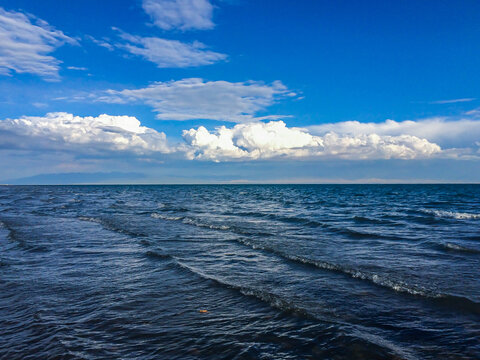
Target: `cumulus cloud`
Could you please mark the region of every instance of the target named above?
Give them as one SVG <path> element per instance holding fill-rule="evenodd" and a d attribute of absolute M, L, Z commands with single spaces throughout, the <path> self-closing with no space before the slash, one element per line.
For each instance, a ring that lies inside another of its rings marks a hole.
<path fill-rule="evenodd" d="M 475 142 L 480 140 L 480 120 L 475 119 L 474 112 L 466 117 L 457 119 L 445 117 L 437 117 L 414 121 L 411 120 L 398 122 L 393 120 L 388 120 L 378 123 L 361 123 L 357 121 L 351 121 L 332 123 L 310 126 L 309 129 L 313 134 L 322 135 L 328 132 L 336 132 L 353 136 L 357 136 L 363 134 L 377 134 L 383 136 L 388 135 L 392 136 L 409 135 L 427 139 L 440 145 L 447 148 L 458 147 L 464 148 L 475 144 Z"/>
<path fill-rule="evenodd" d="M 283 121 L 272 121 L 268 123 L 259 123 L 239 124 L 231 128 L 223 126 L 212 133 L 202 126 L 197 129 L 184 130 L 183 137 L 187 145 L 186 154 L 191 159 L 222 161 L 241 159 L 262 159 L 278 157 L 290 157 L 294 158 L 305 157 L 356 159 L 404 159 L 427 158 L 442 151 L 438 145 L 412 135 L 382 136 L 375 134 L 364 134 L 354 136 L 329 132 L 322 136 L 315 136 L 300 128 L 288 128 Z"/>
<path fill-rule="evenodd" d="M 273 104 L 278 98 L 288 96 L 296 96 L 291 92 L 279 81 L 268 84 L 253 81 L 247 82 L 207 81 L 197 78 L 190 78 L 177 81 L 157 82 L 145 88 L 129 90 L 129 89 L 119 91 L 109 90 L 102 95 L 96 97 L 96 101 L 122 104 L 129 103 L 144 103 L 152 106 L 157 115 L 157 119 L 166 120 L 180 120 L 203 119 L 237 122 L 245 122 L 262 119 L 274 119 L 282 116 L 255 117 L 255 114 Z"/>
<path fill-rule="evenodd" d="M 66 113 L 59 112 L 57 113 L 49 113 L 44 117 L 25 117 L 0 121 L 0 148 L 6 149 L 45 150 L 71 151 L 77 153 L 81 153 L 102 155 L 106 152 L 128 152 L 140 155 L 158 152 L 163 153 L 169 152 L 165 134 L 141 125 L 139 120 L 130 116 L 112 116 L 104 114 L 97 117 L 81 117 Z"/>
<path fill-rule="evenodd" d="M 209 0 L 143 0 L 143 8 L 147 14 L 151 17 L 155 25 L 165 30 L 178 29 L 182 30 L 199 29 L 210 29 L 214 27 L 212 20 L 213 12 L 213 6 Z"/>
<path fill-rule="evenodd" d="M 59 76 L 58 74 L 60 61 L 54 57 L 48 54 L 52 53 L 56 48 L 66 43 L 77 44 L 75 40 L 67 36 L 62 32 L 51 27 L 47 22 L 19 12 L 5 10 L 0 7 L 0 75 L 10 75 L 14 72 L 19 73 L 29 73 L 38 75 L 48 80 L 56 80 Z"/>
<path fill-rule="evenodd" d="M 239 123 L 231 127 L 222 126 L 211 132 L 202 126 L 183 131 L 183 144 L 168 145 L 165 133 L 141 125 L 140 121 L 134 117 L 102 115 L 95 117 L 81 117 L 66 113 L 50 113 L 43 117 L 25 117 L 0 121 L 0 150 L 39 150 L 39 154 L 51 150 L 76 154 L 84 154 L 104 158 L 120 153 L 128 153 L 146 160 L 153 159 L 155 154 L 169 154 L 176 159 L 181 158 L 209 161 L 247 161 L 261 159 L 279 159 L 283 158 L 312 160 L 333 159 L 360 160 L 450 158 L 478 159 L 480 142 L 476 140 L 470 147 L 457 148 L 445 147 L 431 140 L 432 136 L 442 140 L 443 133 L 428 132 L 424 127 L 432 125 L 428 122 L 422 125 L 423 121 L 394 123 L 390 120 L 379 124 L 359 123 L 355 122 L 326 124 L 309 129 L 289 127 L 282 121 Z M 478 124 L 472 119 L 470 123 L 463 120 L 456 121 L 448 121 L 446 132 L 450 129 L 469 126 L 465 131 L 474 131 L 472 138 L 478 138 Z M 452 130 L 453 137 L 457 134 Z M 422 134 L 431 136 L 425 138 Z"/>
<path fill-rule="evenodd" d="M 120 37 L 127 42 L 117 44 L 116 46 L 133 54 L 144 58 L 154 63 L 160 68 L 179 68 L 209 65 L 226 59 L 227 55 L 208 50 L 203 43 L 196 41 L 192 43 L 186 43 L 179 41 L 153 37 L 144 37 L 129 35 L 131 34 L 121 33 Z"/>

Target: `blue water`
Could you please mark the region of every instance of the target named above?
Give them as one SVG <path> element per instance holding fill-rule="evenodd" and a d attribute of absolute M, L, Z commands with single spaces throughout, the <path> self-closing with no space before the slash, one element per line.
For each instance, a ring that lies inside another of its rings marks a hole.
<path fill-rule="evenodd" d="M 212 186 L 0 186 L 0 359 L 480 359 L 480 185 L 248 185 Z"/>

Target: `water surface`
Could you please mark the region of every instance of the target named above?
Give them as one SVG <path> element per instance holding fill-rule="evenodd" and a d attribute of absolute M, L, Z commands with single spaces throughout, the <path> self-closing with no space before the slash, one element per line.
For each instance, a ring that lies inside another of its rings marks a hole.
<path fill-rule="evenodd" d="M 5 359 L 438 359 L 480 359 L 480 185 L 246 185 L 210 186 L 0 186 L 0 358 Z"/>

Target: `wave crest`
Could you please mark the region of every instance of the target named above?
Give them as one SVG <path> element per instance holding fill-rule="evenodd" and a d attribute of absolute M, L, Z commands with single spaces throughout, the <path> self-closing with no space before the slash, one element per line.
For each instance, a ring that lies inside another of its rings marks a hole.
<path fill-rule="evenodd" d="M 440 210 L 424 209 L 423 212 L 432 215 L 436 217 L 443 218 L 466 219 L 480 219 L 480 214 L 472 213 L 455 212 L 453 211 Z"/>

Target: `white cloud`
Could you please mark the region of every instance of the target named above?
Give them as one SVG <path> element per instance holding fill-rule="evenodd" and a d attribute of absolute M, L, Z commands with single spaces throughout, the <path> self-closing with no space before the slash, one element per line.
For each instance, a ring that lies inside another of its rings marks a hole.
<path fill-rule="evenodd" d="M 457 119 L 445 117 L 437 117 L 414 121 L 411 120 L 398 122 L 393 120 L 388 120 L 378 123 L 361 123 L 357 121 L 349 121 L 336 123 L 332 123 L 310 126 L 309 129 L 313 134 L 321 135 L 331 131 L 356 136 L 363 134 L 372 134 L 396 136 L 403 135 L 410 135 L 420 137 L 439 144 L 443 147 L 467 147 L 473 145 L 476 141 L 480 140 L 480 120 L 475 120 L 471 113 L 468 117 Z"/>
<path fill-rule="evenodd" d="M 113 51 L 114 50 L 114 46 L 110 44 L 110 39 L 105 37 L 101 39 L 97 39 L 94 37 L 90 35 L 84 35 L 84 38 L 87 40 L 92 42 L 97 45 L 105 48 L 109 50 L 109 51 Z"/>
<path fill-rule="evenodd" d="M 144 103 L 153 107 L 158 119 L 165 120 L 178 120 L 205 119 L 236 122 L 245 122 L 262 119 L 272 119 L 282 117 L 278 116 L 255 117 L 255 114 L 273 104 L 275 100 L 283 96 L 296 96 L 291 92 L 279 81 L 268 84 L 252 81 L 248 82 L 206 81 L 196 78 L 190 78 L 177 81 L 157 82 L 145 88 L 129 90 L 129 89 L 119 91 L 109 90 L 102 95 L 95 97 L 97 101 L 122 104 L 127 103 Z"/>
<path fill-rule="evenodd" d="M 140 155 L 157 152 L 164 153 L 169 152 L 165 134 L 143 126 L 135 117 L 125 116 L 112 116 L 104 114 L 97 117 L 81 117 L 59 112 L 61 113 L 49 113 L 44 117 L 25 117 L 0 121 L 0 148 L 6 149 L 47 150 L 71 151 L 77 153 L 81 153 L 102 155 L 106 152 L 124 151 Z"/>
<path fill-rule="evenodd" d="M 239 124 L 231 128 L 221 127 L 211 134 L 204 126 L 197 129 L 184 130 L 183 136 L 187 145 L 186 152 L 190 159 L 225 161 L 239 159 L 261 159 L 278 157 L 309 158 L 315 157 L 326 158 L 359 159 L 403 159 L 426 158 L 441 152 L 440 146 L 412 135 L 389 136 L 382 136 L 375 134 L 365 134 L 353 136 L 329 132 L 323 136 L 314 136 L 303 129 L 286 127 L 285 123 L 281 121 L 272 121 L 268 123 L 259 123 Z"/>
<path fill-rule="evenodd" d="M 116 46 L 129 52 L 132 54 L 144 57 L 145 59 L 154 63 L 160 68 L 177 68 L 192 67 L 212 64 L 226 59 L 227 55 L 208 50 L 204 44 L 196 41 L 190 44 L 181 42 L 176 40 L 171 40 L 154 37 L 143 37 L 130 35 L 125 33 L 121 33 L 120 37 L 127 42 L 116 44 Z"/>
<path fill-rule="evenodd" d="M 56 30 L 43 20 L 34 18 L 18 12 L 5 10 L 0 7 L 0 75 L 10 75 L 14 72 L 21 73 L 29 73 L 38 75 L 48 80 L 56 80 L 59 76 L 58 74 L 60 61 L 54 57 L 48 54 L 52 53 L 55 49 L 65 43 L 76 44 L 77 42 L 60 31 Z"/>
<path fill-rule="evenodd" d="M 467 147 L 445 147 L 431 139 L 435 137 L 441 139 L 450 131 L 452 137 L 474 131 L 472 138 L 478 139 L 479 134 L 476 120 L 440 121 L 439 125 L 432 120 L 426 121 L 394 122 L 390 120 L 379 124 L 349 122 L 319 125 L 309 130 L 301 128 L 287 127 L 283 121 L 257 122 L 237 124 L 231 127 L 222 126 L 211 132 L 202 126 L 183 131 L 184 144 L 169 146 L 164 133 L 141 125 L 135 117 L 102 115 L 95 117 L 81 117 L 66 113 L 50 113 L 43 117 L 25 117 L 0 121 L 0 149 L 9 150 L 38 150 L 38 154 L 51 150 L 76 154 L 84 154 L 102 158 L 113 156 L 117 153 L 128 153 L 146 160 L 155 158 L 154 154 L 164 154 L 168 153 L 176 159 L 183 158 L 210 161 L 248 161 L 260 159 L 277 159 L 281 158 L 315 160 L 328 159 L 360 160 L 450 158 L 480 159 L 479 140 L 475 141 Z M 432 132 L 429 127 L 442 126 L 446 128 L 438 132 Z"/>
<path fill-rule="evenodd" d="M 214 27 L 212 20 L 213 12 L 213 6 L 209 0 L 143 0 L 143 8 L 147 14 L 151 17 L 155 25 L 165 30 L 178 29 L 184 30 L 195 29 L 210 29 Z"/>
<path fill-rule="evenodd" d="M 430 104 L 450 104 L 455 103 L 470 102 L 476 100 L 476 98 L 458 98 L 460 99 L 454 99 L 444 100 L 432 101 L 428 103 Z"/>
<path fill-rule="evenodd" d="M 89 70 L 85 67 L 69 66 L 66 68 L 70 70 L 82 71 L 86 71 Z"/>

